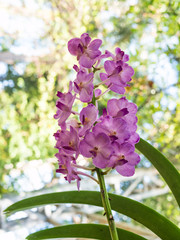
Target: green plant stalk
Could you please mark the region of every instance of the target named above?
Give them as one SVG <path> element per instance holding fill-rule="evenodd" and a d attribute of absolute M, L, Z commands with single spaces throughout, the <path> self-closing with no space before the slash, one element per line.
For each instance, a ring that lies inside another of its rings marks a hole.
<path fill-rule="evenodd" d="M 106 217 L 108 222 L 111 238 L 113 240 L 119 240 L 116 227 L 115 224 L 114 218 L 113 217 L 110 203 L 108 193 L 106 189 L 104 178 L 104 175 L 100 168 L 96 168 L 96 170 L 99 182 L 100 188 L 100 190 L 102 202 L 105 212 Z"/>

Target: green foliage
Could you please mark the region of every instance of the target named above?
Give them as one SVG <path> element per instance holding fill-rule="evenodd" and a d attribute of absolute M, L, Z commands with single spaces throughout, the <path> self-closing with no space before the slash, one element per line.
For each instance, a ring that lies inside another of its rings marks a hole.
<path fill-rule="evenodd" d="M 112 6 L 110 10 L 110 16 L 109 20 L 112 24 L 111 28 L 104 31 L 107 38 L 112 39 L 112 45 L 114 49 L 114 42 L 123 49 L 127 49 L 130 54 L 130 61 L 135 70 L 131 87 L 127 89 L 128 98 L 137 104 L 139 109 L 138 116 L 139 130 L 144 136 L 158 147 L 170 160 L 178 165 L 180 161 L 178 151 L 180 144 L 178 136 L 178 128 L 177 119 L 180 120 L 178 107 L 180 76 L 179 62 L 180 60 L 180 42 L 179 33 L 180 27 L 179 20 L 180 6 L 179 1 L 174 0 L 170 1 L 159 0 L 149 1 L 145 1 L 141 0 L 136 3 L 128 4 L 120 0 L 115 3 L 112 0 Z M 171 74 L 162 77 L 162 71 L 166 71 L 166 68 L 171 68 L 175 73 L 173 78 Z M 113 3 L 116 8 L 115 14 L 113 14 Z"/>
<path fill-rule="evenodd" d="M 178 227 L 179 226 L 180 220 L 179 207 L 178 209 L 177 204 L 171 193 L 169 193 L 167 194 L 150 198 L 144 200 L 143 203 L 149 207 L 153 209 L 157 209 L 158 213 L 159 212 L 171 221 L 175 223 Z"/>
<path fill-rule="evenodd" d="M 15 75 L 11 74 L 13 70 L 10 66 L 8 73 L 13 80 L 14 88 L 8 87 L 1 92 L 0 108 L 3 109 L 0 113 L 0 139 L 1 163 L 2 167 L 0 169 L 0 183 L 3 187 L 3 176 L 8 173 L 9 170 L 16 166 L 17 162 L 34 159 L 44 159 L 48 156 L 54 156 L 54 139 L 52 135 L 52 130 L 55 131 L 55 126 L 53 117 L 54 113 L 55 91 L 54 87 L 55 83 L 55 78 L 51 78 L 51 81 L 44 77 L 39 78 L 34 74 L 27 74 L 23 76 Z M 5 189 L 0 190 L 4 193 Z"/>
<path fill-rule="evenodd" d="M 167 158 L 164 157 L 163 154 L 156 149 L 150 144 L 144 140 L 142 139 L 140 139 L 139 143 L 136 144 L 136 148 L 150 161 L 159 172 L 166 182 L 172 191 L 180 207 L 180 189 L 176 187 L 179 185 L 180 181 L 180 174 Z"/>
<path fill-rule="evenodd" d="M 0 102 L 0 133 L 0 150 L 1 154 L 0 165 L 0 194 L 13 190 L 12 186 L 7 186 L 4 177 L 9 174 L 9 171 L 16 167 L 17 163 L 23 161 L 28 161 L 34 159 L 43 159 L 52 158 L 55 153 L 54 147 L 55 143 L 53 135 L 57 128 L 57 123 L 55 123 L 53 116 L 56 111 L 55 103 L 57 90 L 67 91 L 69 79 L 73 80 L 70 70 L 74 64 L 72 58 L 67 57 L 67 41 L 74 36 L 79 36 L 84 32 L 88 32 L 95 36 L 99 28 L 96 16 L 99 11 L 105 9 L 107 5 L 106 1 L 102 0 L 99 1 L 95 0 L 90 3 L 84 0 L 79 7 L 76 0 L 68 1 L 53 1 L 41 1 L 40 5 L 44 2 L 49 3 L 51 7 L 51 20 L 47 25 L 46 34 L 42 37 L 45 39 L 50 39 L 54 47 L 51 54 L 35 62 L 26 65 L 24 73 L 21 75 L 16 72 L 16 63 L 7 66 L 7 73 L 0 78 L 1 82 L 7 81 L 9 84 L 1 89 Z M 6 51 L 16 43 L 5 38 L 1 39 L 2 47 L 1 52 Z M 73 19 L 77 21 L 70 20 L 69 16 Z"/>
<path fill-rule="evenodd" d="M 40 59 L 32 64 L 27 64 L 24 72 L 21 76 L 14 71 L 14 65 L 9 65 L 7 73 L 1 80 L 13 81 L 14 87 L 5 87 L 1 92 L 0 103 L 1 109 L 8 108 L 0 112 L 1 145 L 0 149 L 2 154 L 1 161 L 3 162 L 0 174 L 2 176 L 8 172 L 5 165 L 7 163 L 13 163 L 26 160 L 52 157 L 54 152 L 52 133 L 55 128 L 53 119 L 53 115 L 55 111 L 55 91 L 64 89 L 67 92 L 67 81 L 75 79 L 71 69 L 75 61 L 67 54 L 67 41 L 73 37 L 79 36 L 84 32 L 89 32 L 91 36 L 103 38 L 104 44 L 103 49 L 110 48 L 114 51 L 114 45 L 122 47 L 123 50 L 130 53 L 130 60 L 135 69 L 135 73 L 131 87 L 127 88 L 127 97 L 137 104 L 139 108 L 139 131 L 153 142 L 158 142 L 159 149 L 165 153 L 167 157 L 178 164 L 180 160 L 177 147 L 180 146 L 179 137 L 174 137 L 177 133 L 179 120 L 178 103 L 178 97 L 175 93 L 174 97 L 168 93 L 166 86 L 171 84 L 170 79 L 161 80 L 149 79 L 148 75 L 149 69 L 154 69 L 153 76 L 160 74 L 155 70 L 159 65 L 159 61 L 164 53 L 165 53 L 173 68 L 178 72 L 179 53 L 178 32 L 179 27 L 178 18 L 179 13 L 178 6 L 178 1 L 145 1 L 141 0 L 134 4 L 128 4 L 124 1 L 99 1 L 95 0 L 90 2 L 83 0 L 80 6 L 77 0 L 66 1 L 46 0 L 41 0 L 38 4 L 48 4 L 50 13 L 47 17 L 41 16 L 44 22 L 46 18 L 46 32 L 42 39 L 50 39 L 53 47 L 49 55 Z M 1 51 L 6 51 L 16 43 L 16 39 L 11 39 L 5 36 L 1 41 L 2 48 Z M 165 98 L 173 103 L 176 107 L 171 110 L 168 105 L 162 107 L 162 99 Z M 154 115 L 157 111 L 163 116 L 159 120 Z M 104 104 L 108 98 L 114 97 L 111 92 L 104 100 Z M 153 41 L 144 41 L 147 37 L 151 36 Z M 157 60 L 151 59 L 152 54 L 156 55 Z M 173 85 L 177 90 L 178 83 Z M 169 152 L 165 149 L 171 149 Z M 171 125 L 171 129 L 167 127 Z M 3 188 L 2 177 L 1 182 Z"/>
<path fill-rule="evenodd" d="M 122 213 L 128 216 L 142 224 L 151 230 L 163 240 L 178 239 L 180 235 L 180 229 L 166 218 L 157 212 L 150 208 L 140 203 L 130 199 L 120 196 L 113 194 L 109 194 L 111 204 L 111 208 L 117 212 Z M 73 191 L 69 192 L 64 192 L 47 194 L 34 197 L 23 200 L 16 203 L 7 208 L 5 211 L 7 214 L 11 214 L 14 212 L 47 204 L 68 203 L 77 203 L 93 205 L 98 206 L 102 206 L 102 203 L 99 192 L 89 191 Z M 145 141 L 142 138 L 140 142 L 135 146 L 153 163 L 156 168 L 164 178 L 167 183 L 170 187 L 178 203 L 180 199 L 179 189 L 177 187 L 180 183 L 180 175 L 170 162 L 157 150 Z M 57 237 L 61 237 L 61 233 L 56 232 L 57 228 L 51 229 L 49 233 Z M 48 233 L 48 230 L 44 232 L 39 232 L 40 236 L 44 236 L 44 233 Z M 87 237 L 85 233 L 83 237 Z"/>
<path fill-rule="evenodd" d="M 75 224 L 73 225 L 69 225 L 57 227 L 50 229 L 43 230 L 35 233 L 28 236 L 27 239 L 32 240 L 39 239 L 60 238 L 58 237 L 64 238 L 75 237 L 91 239 L 96 239 L 107 240 L 111 239 L 108 227 L 104 225 L 96 224 Z M 117 230 L 119 238 L 121 239 L 127 240 L 131 239 L 132 240 L 144 240 L 146 239 L 142 237 L 128 231 L 121 229 L 118 228 Z"/>
<path fill-rule="evenodd" d="M 138 115 L 139 133 L 147 139 L 163 153 L 173 163 L 177 165 L 180 163 L 180 133 L 179 129 L 180 115 L 180 106 L 179 102 L 180 92 L 178 88 L 180 67 L 179 63 L 180 57 L 179 32 L 179 1 L 173 0 L 162 0 L 146 1 L 140 0 L 135 4 L 128 5 L 126 1 L 108 1 L 102 0 L 84 1 L 70 0 L 61 1 L 51 0 L 38 0 L 43 4 L 49 4 L 50 16 L 42 16 L 47 28 L 43 39 L 50 39 L 53 46 L 49 55 L 33 63 L 27 64 L 24 73 L 20 76 L 15 70 L 16 62 L 8 67 L 6 75 L 0 78 L 1 82 L 12 81 L 14 86 L 7 86 L 1 89 L 0 102 L 0 150 L 1 154 L 0 165 L 0 194 L 13 191 L 13 187 L 6 188 L 5 177 L 11 169 L 16 168 L 16 164 L 21 161 L 35 159 L 45 159 L 54 156 L 54 140 L 52 135 L 56 127 L 53 118 L 55 111 L 55 91 L 62 90 L 67 91 L 67 82 L 74 79 L 72 68 L 74 62 L 67 52 L 67 42 L 70 38 L 79 36 L 84 32 L 89 32 L 91 36 L 103 38 L 104 42 L 103 49 L 110 48 L 114 51 L 114 45 L 118 46 L 130 54 L 130 61 L 135 70 L 131 86 L 127 88 L 127 97 L 137 104 L 139 109 Z M 159 64 L 164 71 L 166 67 L 161 60 L 165 57 L 177 76 L 177 81 L 173 81 L 172 76 L 163 78 L 159 75 Z M 16 43 L 16 39 L 5 37 L 1 41 L 1 52 L 6 52 Z M 164 210 L 167 216 L 172 208 L 168 203 L 167 199 L 164 199 Z M 117 96 L 109 92 L 102 101 L 102 109 L 109 98 Z M 175 178 L 171 173 L 169 177 L 164 172 L 163 176 L 167 183 Z M 179 195 L 177 185 L 170 187 L 175 195 Z M 152 204 L 154 209 L 159 206 L 157 197 Z M 173 86 L 173 93 L 168 92 L 169 86 Z M 159 167 L 164 169 L 162 157 Z M 176 218 L 177 212 L 172 211 Z M 172 102 L 174 107 L 169 107 Z M 142 146 L 140 142 L 137 148 Z"/>
<path fill-rule="evenodd" d="M 168 240 L 172 237 L 176 238 L 180 234 L 180 230 L 174 224 L 164 217 L 157 212 L 142 204 L 133 200 L 120 196 L 113 194 L 109 194 L 111 201 L 111 205 L 112 209 L 129 217 L 144 225 L 163 239 Z M 9 207 L 5 211 L 7 215 L 11 214 L 15 212 L 27 209 L 44 205 L 49 204 L 67 203 L 90 204 L 88 205 L 102 206 L 101 198 L 99 192 L 91 191 L 72 191 L 68 192 L 63 192 L 46 194 L 30 198 L 17 202 Z"/>

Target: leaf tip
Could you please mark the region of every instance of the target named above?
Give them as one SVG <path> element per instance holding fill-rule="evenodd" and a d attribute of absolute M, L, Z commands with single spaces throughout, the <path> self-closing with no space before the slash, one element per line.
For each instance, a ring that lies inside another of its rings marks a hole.
<path fill-rule="evenodd" d="M 27 236 L 26 239 L 29 240 L 38 240 L 43 238 L 39 238 L 36 234 L 36 233 L 37 232 L 33 233 Z"/>
<path fill-rule="evenodd" d="M 28 240 L 35 240 L 36 239 L 37 240 L 38 238 L 33 236 L 32 234 L 29 235 L 25 238 Z"/>
<path fill-rule="evenodd" d="M 11 213 L 11 211 L 7 208 L 2 212 L 7 216 L 9 216 Z"/>

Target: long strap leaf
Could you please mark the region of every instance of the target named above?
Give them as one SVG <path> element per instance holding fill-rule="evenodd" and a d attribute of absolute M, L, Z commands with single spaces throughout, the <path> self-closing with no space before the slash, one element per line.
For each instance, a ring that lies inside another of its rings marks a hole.
<path fill-rule="evenodd" d="M 113 194 L 109 194 L 112 209 L 120 213 L 124 214 L 133 219 L 141 223 L 152 231 L 162 239 L 167 240 L 180 239 L 180 229 L 170 221 L 166 218 L 152 209 L 136 201 L 120 196 Z M 86 204 L 98 206 L 102 206 L 101 198 L 99 192 L 91 191 L 70 191 L 66 192 L 62 192 L 46 194 L 26 199 L 15 203 L 7 208 L 5 211 L 7 214 L 11 214 L 14 212 L 47 204 L 69 203 Z"/>
<path fill-rule="evenodd" d="M 29 240 L 41 239 L 58 238 L 70 238 L 74 237 L 92 239 L 108 240 L 111 239 L 108 226 L 104 225 L 96 224 L 74 224 L 72 225 L 67 225 L 39 231 L 35 233 L 31 234 L 26 238 Z M 119 240 L 147 240 L 147 239 L 138 235 L 122 229 L 117 229 Z"/>
<path fill-rule="evenodd" d="M 166 182 L 171 190 L 177 201 L 180 207 L 180 175 L 176 168 L 172 165 L 170 161 L 160 152 L 156 149 L 150 144 L 144 140 L 142 139 L 140 139 L 139 143 L 136 144 L 136 148 L 150 161 L 159 172 Z"/>

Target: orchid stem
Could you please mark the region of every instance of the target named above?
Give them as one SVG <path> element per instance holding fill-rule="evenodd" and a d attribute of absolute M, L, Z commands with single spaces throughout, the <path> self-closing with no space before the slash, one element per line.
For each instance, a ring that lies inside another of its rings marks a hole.
<path fill-rule="evenodd" d="M 108 89 L 104 92 L 99 95 L 96 99 L 97 100 L 99 100 L 101 96 L 105 95 L 106 93 L 110 91 L 110 90 L 109 86 Z"/>
<path fill-rule="evenodd" d="M 79 171 L 76 172 L 80 175 L 83 175 L 92 179 L 93 180 L 98 184 L 99 184 L 99 181 L 97 179 L 90 175 Z"/>
<path fill-rule="evenodd" d="M 105 79 L 107 80 L 104 80 L 101 82 L 95 85 L 94 84 L 94 88 L 96 88 L 103 84 L 107 83 L 109 80 L 109 78 Z"/>
<path fill-rule="evenodd" d="M 111 237 L 112 240 L 119 240 L 116 227 L 115 224 L 114 218 L 113 217 L 110 203 L 107 190 L 105 185 L 104 176 L 103 172 L 98 168 L 96 168 L 96 170 L 100 186 L 100 190 L 101 196 L 102 201 L 105 212 L 105 214 L 107 218 L 108 223 Z"/>
<path fill-rule="evenodd" d="M 71 113 L 75 115 L 80 115 L 78 112 L 71 110 Z"/>
<path fill-rule="evenodd" d="M 87 166 L 82 166 L 77 164 L 71 163 L 71 166 L 82 169 L 92 171 L 96 170 L 94 169 L 96 168 L 85 167 Z"/>
<path fill-rule="evenodd" d="M 101 173 L 104 175 L 106 175 L 110 170 L 111 172 L 112 168 L 109 168 L 105 171 Z"/>

